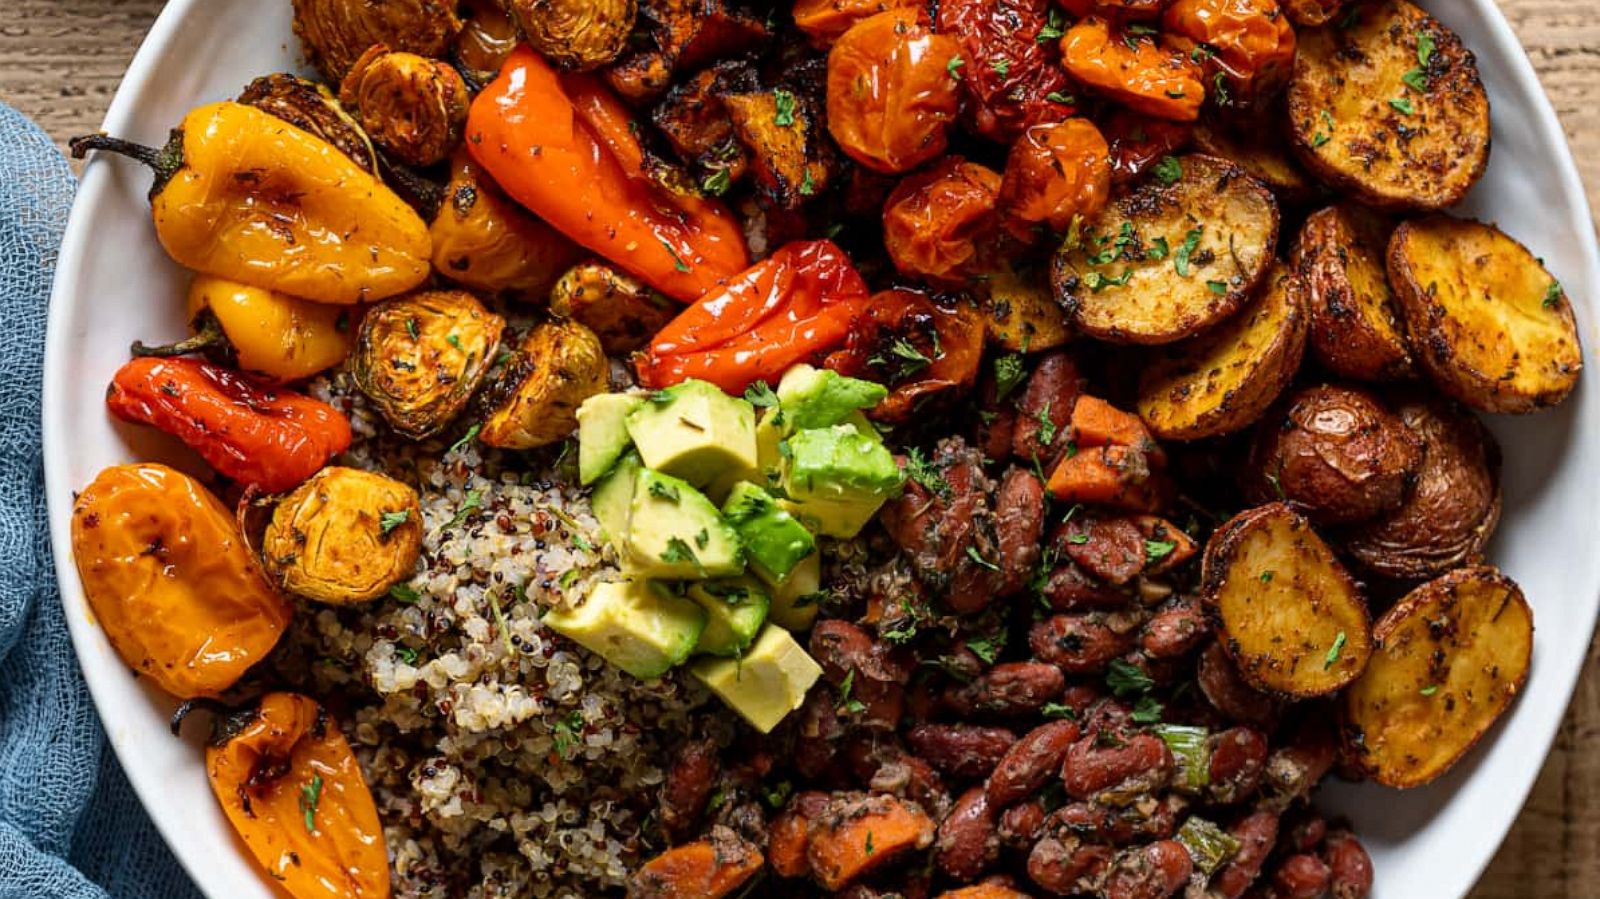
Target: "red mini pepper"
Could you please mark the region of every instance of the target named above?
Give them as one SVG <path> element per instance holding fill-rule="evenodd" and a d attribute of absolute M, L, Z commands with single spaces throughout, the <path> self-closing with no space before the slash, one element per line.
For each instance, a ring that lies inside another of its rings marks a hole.
<path fill-rule="evenodd" d="M 107 395 L 107 406 L 117 417 L 130 422 L 151 425 L 184 441 L 222 475 L 273 494 L 298 486 L 351 444 L 351 428 L 345 416 L 325 402 L 260 382 L 232 370 L 191 359 L 136 358 L 122 367 L 115 375 Z"/>
<path fill-rule="evenodd" d="M 693 194 L 670 191 L 650 179 L 643 150 L 628 124 L 632 115 L 600 82 L 587 75 L 560 74 L 532 50 L 522 46 L 509 57 L 499 76 L 472 102 L 467 125 L 467 144 L 472 156 L 511 197 L 579 244 L 617 264 L 668 296 L 690 303 L 747 267 L 748 253 L 740 227 L 725 205 Z"/>
<path fill-rule="evenodd" d="M 692 377 L 715 383 L 725 391 L 738 395 L 758 379 L 775 383 L 789 366 L 820 356 L 844 343 L 854 318 L 867 306 L 868 288 L 843 251 L 829 240 L 790 243 L 689 307 L 657 334 L 647 352 L 636 362 L 640 380 L 648 387 L 663 388 Z"/>

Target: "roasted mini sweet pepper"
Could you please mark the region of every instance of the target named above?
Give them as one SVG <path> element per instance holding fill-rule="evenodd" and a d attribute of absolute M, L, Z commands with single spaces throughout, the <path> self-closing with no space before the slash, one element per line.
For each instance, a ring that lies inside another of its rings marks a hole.
<path fill-rule="evenodd" d="M 473 157 L 511 197 L 582 246 L 610 260 L 668 296 L 690 303 L 737 275 L 749 262 L 740 226 L 721 203 L 663 187 L 646 169 L 644 153 L 628 126 L 630 113 L 597 81 L 586 75 L 560 74 L 525 46 L 513 53 L 499 75 L 474 101 L 467 122 L 467 145 Z"/>
<path fill-rule="evenodd" d="M 229 821 L 266 872 L 294 899 L 386 899 L 390 894 L 389 864 L 380 818 L 356 758 L 335 722 L 315 700 L 298 694 L 278 692 L 263 695 L 257 704 L 219 718 L 205 757 L 210 784 Z"/>
<path fill-rule="evenodd" d="M 260 109 L 235 102 L 221 102 L 193 109 L 160 150 L 97 134 L 72 141 L 72 154 L 80 159 L 90 150 L 108 150 L 128 155 L 154 168 L 156 175 L 150 196 L 157 237 L 173 260 L 196 271 L 322 303 L 349 304 L 376 300 L 414 288 L 430 275 L 431 244 L 426 223 L 394 192 L 331 144 Z"/>
<path fill-rule="evenodd" d="M 181 439 L 225 477 L 270 493 L 282 492 L 299 485 L 351 444 L 350 422 L 337 410 L 319 400 L 262 383 L 232 370 L 191 359 L 136 358 L 118 370 L 107 393 L 107 407 L 125 421 L 152 425 Z"/>
<path fill-rule="evenodd" d="M 724 288 L 707 294 L 661 330 L 636 365 L 641 382 L 650 387 L 665 387 L 692 378 L 710 381 L 730 393 L 739 394 L 758 379 L 775 383 L 791 365 L 814 358 L 843 344 L 854 319 L 867 306 L 868 288 L 843 251 L 829 240 L 790 243 L 730 281 Z"/>

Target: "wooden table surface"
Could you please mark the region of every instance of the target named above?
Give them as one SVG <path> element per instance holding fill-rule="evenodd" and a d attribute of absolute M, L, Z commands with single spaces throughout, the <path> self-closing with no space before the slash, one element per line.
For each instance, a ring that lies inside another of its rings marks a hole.
<path fill-rule="evenodd" d="M 164 0 L 0 0 L 0 98 L 34 118 L 58 141 L 96 129 L 127 64 Z M 1593 751 L 1600 732 L 1600 677 L 1594 674 L 1600 651 L 1598 643 L 1552 752 L 1518 821 L 1472 899 L 1592 899 L 1600 894 L 1600 753 Z M 1590 206 L 1600 218 L 1600 14 L 1597 0 L 1498 0 L 1527 49 L 1564 124 L 1589 191 Z"/>

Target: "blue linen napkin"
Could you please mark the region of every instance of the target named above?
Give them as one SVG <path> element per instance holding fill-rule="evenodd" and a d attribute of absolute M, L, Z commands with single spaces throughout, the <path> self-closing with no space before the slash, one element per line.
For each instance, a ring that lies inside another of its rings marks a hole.
<path fill-rule="evenodd" d="M 56 255 L 75 187 L 70 167 L 48 138 L 22 115 L 0 103 L 0 393 L 0 899 L 198 899 L 199 893 L 179 868 L 136 799 L 106 741 L 71 646 L 59 597 L 48 542 L 42 471 L 40 388 L 47 302 Z"/>

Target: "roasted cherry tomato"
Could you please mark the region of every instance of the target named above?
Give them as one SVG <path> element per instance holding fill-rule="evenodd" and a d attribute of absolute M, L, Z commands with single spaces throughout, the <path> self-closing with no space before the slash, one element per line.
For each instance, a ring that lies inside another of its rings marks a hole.
<path fill-rule="evenodd" d="M 988 270 L 996 227 L 996 199 L 1002 178 L 989 168 L 950 155 L 928 170 L 905 177 L 891 194 L 883 215 L 884 242 L 889 255 L 901 272 L 939 282 L 960 284 L 972 275 Z"/>
<path fill-rule="evenodd" d="M 1176 0 L 1163 15 L 1163 28 L 1169 34 L 1180 38 L 1174 43 L 1181 48 L 1186 47 L 1201 60 L 1213 82 L 1221 75 L 1231 84 L 1233 98 L 1253 101 L 1271 96 L 1284 86 L 1292 70 L 1296 44 L 1295 34 L 1288 17 L 1275 0 Z M 1222 94 L 1217 91 L 1215 99 L 1221 102 Z"/>
<path fill-rule="evenodd" d="M 1049 0 L 943 0 L 938 6 L 937 29 L 959 41 L 964 64 L 959 70 L 966 91 L 973 101 L 968 108 L 974 129 L 983 137 L 1008 143 L 1029 126 L 1062 120 L 1073 113 L 1075 104 L 1069 80 L 1059 66 L 1053 43 L 1040 34 L 1059 34 L 1060 13 L 1051 11 Z M 1047 33 L 1047 24 L 1056 29 Z"/>
<path fill-rule="evenodd" d="M 1059 5 L 1078 18 L 1094 15 L 1117 21 L 1149 20 L 1159 17 L 1162 11 L 1173 0 L 1055 0 Z"/>
<path fill-rule="evenodd" d="M 959 110 L 960 78 L 959 46 L 952 37 L 934 33 L 920 9 L 892 9 L 857 23 L 836 42 L 828 57 L 827 88 L 828 129 L 845 153 L 870 169 L 889 174 L 904 172 L 944 153 L 947 133 Z"/>
<path fill-rule="evenodd" d="M 867 287 L 843 251 L 828 240 L 790 243 L 688 308 L 658 333 L 645 354 L 637 359 L 638 376 L 645 386 L 660 388 L 692 378 L 710 381 L 730 393 L 739 394 L 758 379 L 775 383 L 791 365 L 816 357 L 843 344 L 853 321 L 867 303 Z"/>
<path fill-rule="evenodd" d="M 1118 110 L 1101 124 L 1101 130 L 1109 145 L 1113 184 L 1122 184 L 1136 179 L 1147 169 L 1164 157 L 1177 153 L 1192 140 L 1193 125 L 1153 118 L 1126 110 Z"/>
<path fill-rule="evenodd" d="M 912 9 L 925 5 L 919 0 L 796 0 L 791 10 L 796 26 L 809 37 L 814 45 L 822 49 L 830 46 L 857 22 L 892 9 Z"/>
<path fill-rule="evenodd" d="M 825 366 L 847 375 L 877 381 L 891 386 L 890 394 L 869 413 L 872 418 L 896 424 L 908 420 L 924 403 L 941 397 L 959 395 L 976 381 L 984 343 L 984 326 L 981 316 L 969 306 L 941 305 L 922 292 L 905 289 L 896 289 L 874 294 L 860 316 L 851 325 L 845 348 L 829 356 Z"/>
<path fill-rule="evenodd" d="M 1059 123 L 1036 126 L 1027 130 L 1011 148 L 1000 190 L 999 202 L 1008 227 L 1021 239 L 1028 240 L 1035 225 L 1043 223 L 1058 231 L 1065 231 L 1075 216 L 1090 216 L 1106 203 L 1110 187 L 1109 146 L 1097 128 L 1085 119 L 1070 119 Z"/>
<path fill-rule="evenodd" d="M 1104 19 L 1091 17 L 1078 22 L 1069 28 L 1062 40 L 1062 64 L 1073 78 L 1105 96 L 1146 115 L 1177 121 L 1195 121 L 1205 98 L 1201 67 L 1181 50 L 1164 46 L 1154 38 L 1117 28 Z"/>

